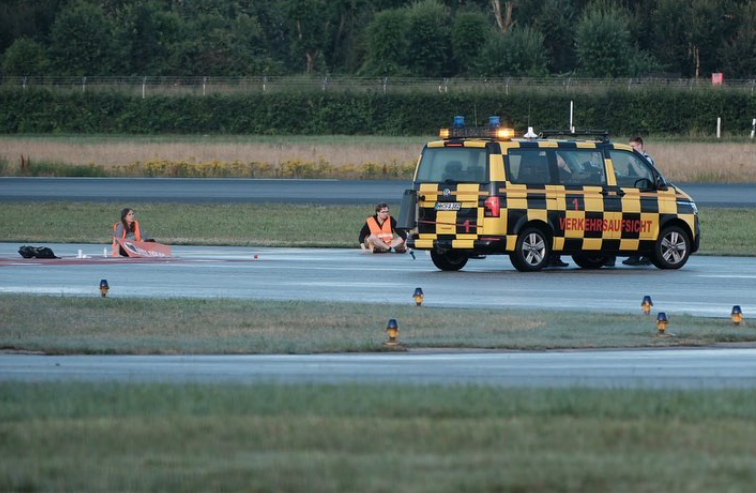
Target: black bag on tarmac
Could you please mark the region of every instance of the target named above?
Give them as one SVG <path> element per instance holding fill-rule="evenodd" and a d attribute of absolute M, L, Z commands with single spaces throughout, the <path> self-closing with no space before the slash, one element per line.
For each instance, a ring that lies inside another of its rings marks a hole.
<path fill-rule="evenodd" d="M 19 254 L 24 258 L 32 258 L 34 257 L 43 259 L 60 258 L 56 256 L 51 248 L 42 246 L 38 247 L 24 245 L 19 248 Z"/>

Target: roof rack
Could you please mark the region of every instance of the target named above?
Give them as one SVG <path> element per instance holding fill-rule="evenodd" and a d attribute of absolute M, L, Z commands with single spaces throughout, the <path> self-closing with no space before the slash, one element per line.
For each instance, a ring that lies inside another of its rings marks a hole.
<path fill-rule="evenodd" d="M 569 131 L 553 130 L 546 130 L 548 131 L 543 131 L 539 134 L 539 138 L 566 137 L 594 137 L 595 139 L 605 143 L 610 141 L 610 136 L 608 131 L 604 130 L 578 130 L 573 132 Z"/>

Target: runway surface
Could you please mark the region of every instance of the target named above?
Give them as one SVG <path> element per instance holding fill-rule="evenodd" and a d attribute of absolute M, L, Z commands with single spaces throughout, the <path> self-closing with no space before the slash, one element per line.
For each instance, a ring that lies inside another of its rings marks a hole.
<path fill-rule="evenodd" d="M 514 387 L 667 388 L 681 389 L 756 388 L 756 349 L 673 349 L 669 350 L 540 352 L 420 352 L 405 354 L 256 355 L 242 356 L 75 356 L 0 355 L 0 381 L 51 381 L 209 383 L 285 383 L 342 384 L 346 383 L 422 385 L 433 384 L 447 385 L 466 384 Z"/>
<path fill-rule="evenodd" d="M 106 245 L 48 244 L 63 259 L 25 260 L 17 254 L 19 243 L 0 243 L 0 293 L 49 294 L 68 296 L 99 296 L 99 280 L 108 279 L 112 297 L 215 297 L 253 299 L 410 303 L 415 286 L 424 288 L 427 306 L 447 306 L 636 313 L 645 294 L 653 297 L 656 311 L 666 311 L 671 318 L 680 314 L 726 318 L 733 304 L 740 304 L 746 314 L 756 312 L 756 259 L 694 256 L 681 271 L 660 271 L 652 267 L 606 269 L 588 272 L 575 267 L 525 275 L 514 270 L 506 256 L 472 262 L 460 273 L 438 272 L 426 255 L 419 252 L 416 261 L 407 255 L 362 255 L 356 250 L 239 248 L 235 247 L 173 247 L 177 258 L 157 260 L 115 259 L 102 255 Z M 756 387 L 756 349 L 698 349 L 694 350 L 515 353 L 419 353 L 364 355 L 230 356 L 47 356 L 0 354 L 0 380 L 53 380 L 211 382 L 274 382 L 452 384 L 461 383 L 525 386 L 654 387 L 691 388 Z M 0 178 L 0 202 L 35 202 L 52 201 L 201 203 L 212 202 L 373 204 L 381 201 L 399 202 L 408 182 L 396 181 L 280 180 L 94 179 Z M 692 184 L 683 186 L 701 206 L 756 207 L 756 184 Z M 79 249 L 86 258 L 76 258 Z"/>
<path fill-rule="evenodd" d="M 104 203 L 127 202 L 200 203 L 206 202 L 225 203 L 307 203 L 330 204 L 374 204 L 382 202 L 400 203 L 404 190 L 411 187 L 410 181 L 394 180 L 282 180 L 260 179 L 180 179 L 158 178 L 34 178 L 0 177 L 0 202 L 82 201 Z M 756 207 L 756 184 L 713 184 L 691 183 L 680 186 L 693 197 L 699 207 Z"/>
<path fill-rule="evenodd" d="M 733 305 L 741 305 L 745 314 L 756 313 L 756 258 L 692 256 L 685 268 L 675 271 L 663 271 L 653 267 L 625 267 L 619 262 L 616 268 L 584 271 L 570 262 L 570 268 L 532 273 L 521 273 L 515 270 L 506 256 L 492 256 L 482 260 L 471 260 L 462 272 L 437 271 L 426 252 L 418 252 L 414 261 L 408 254 L 366 255 L 355 249 L 313 249 L 175 246 L 172 259 L 135 259 L 103 257 L 103 245 L 67 244 L 48 244 L 61 259 L 24 259 L 17 253 L 18 243 L 0 243 L 0 293 L 48 294 L 72 296 L 99 296 L 100 279 L 108 279 L 111 297 L 160 297 L 335 301 L 339 302 L 408 303 L 416 286 L 423 288 L 427 306 L 506 308 L 631 313 L 638 313 L 643 296 L 651 295 L 657 311 L 664 311 L 671 317 L 682 314 L 709 317 L 728 317 Z M 87 258 L 76 258 L 80 249 Z"/>
<path fill-rule="evenodd" d="M 638 313 L 643 295 L 653 296 L 655 311 L 665 311 L 671 319 L 683 314 L 708 317 L 727 317 L 733 304 L 740 304 L 747 315 L 756 312 L 756 259 L 694 256 L 680 271 L 662 271 L 652 267 L 625 267 L 588 271 L 575 267 L 527 274 L 515 271 L 505 256 L 473 261 L 461 272 L 439 272 L 426 254 L 419 252 L 415 261 L 408 255 L 363 255 L 357 250 L 175 246 L 175 259 L 131 259 L 103 256 L 104 245 L 78 244 L 48 244 L 62 259 L 22 259 L 16 243 L 0 243 L 0 293 L 99 297 L 99 280 L 108 279 L 111 297 L 147 297 L 226 298 L 388 303 L 411 303 L 415 287 L 423 287 L 426 306 L 474 307 Z M 43 380 L 207 382 L 364 383 L 445 384 L 464 383 L 509 386 L 549 386 L 711 388 L 756 386 L 756 348 L 634 351 L 494 352 L 414 351 L 402 354 L 263 356 L 53 356 L 0 354 L 0 380 L 38 381 Z M 85 258 L 77 258 L 79 249 Z"/>

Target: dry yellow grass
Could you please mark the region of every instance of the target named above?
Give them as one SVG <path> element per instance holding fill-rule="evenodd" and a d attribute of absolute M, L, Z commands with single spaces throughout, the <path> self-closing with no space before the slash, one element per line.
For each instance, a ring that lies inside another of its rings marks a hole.
<path fill-rule="evenodd" d="M 213 162 L 227 163 L 238 162 L 271 163 L 274 167 L 290 161 L 325 162 L 335 167 L 346 166 L 357 166 L 367 163 L 410 163 L 416 160 L 425 138 L 395 138 L 332 136 L 320 139 L 311 137 L 266 139 L 256 142 L 254 137 L 246 137 L 236 140 L 217 137 L 178 138 L 174 141 L 153 141 L 145 137 L 125 138 L 98 138 L 24 137 L 0 136 L 0 160 L 17 167 L 23 156 L 37 163 L 42 162 L 83 165 L 122 166 L 157 161 L 198 163 Z M 646 147 L 667 177 L 673 181 L 724 182 L 756 182 L 756 142 L 656 142 L 649 140 Z"/>
<path fill-rule="evenodd" d="M 756 182 L 756 143 L 710 143 L 664 142 L 660 143 L 646 142 L 646 148 L 664 174 L 673 181 L 696 182 Z"/>
<path fill-rule="evenodd" d="M 349 144 L 350 137 L 343 137 L 344 144 L 318 143 L 297 143 L 295 138 L 286 143 L 222 142 L 204 142 L 200 139 L 196 142 L 148 142 L 140 140 L 130 141 L 125 140 L 94 142 L 79 141 L 65 142 L 58 139 L 47 141 L 40 139 L 14 139 L 6 136 L 1 139 L 0 158 L 12 163 L 19 161 L 21 155 L 30 158 L 32 162 L 52 162 L 68 164 L 94 164 L 106 166 L 127 165 L 139 162 L 161 161 L 188 162 L 265 162 L 276 165 L 292 161 L 316 162 L 323 160 L 334 166 L 354 164 L 413 161 L 417 159 L 424 139 L 419 138 L 416 143 L 402 145 L 383 142 L 380 138 L 374 142 L 365 142 L 363 138 L 353 144 Z"/>

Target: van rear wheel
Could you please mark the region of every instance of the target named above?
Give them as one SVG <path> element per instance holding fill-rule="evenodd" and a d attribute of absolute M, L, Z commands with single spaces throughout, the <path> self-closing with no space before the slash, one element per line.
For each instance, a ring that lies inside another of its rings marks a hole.
<path fill-rule="evenodd" d="M 543 231 L 536 227 L 530 227 L 523 230 L 518 237 L 516 244 L 515 251 L 510 254 L 510 259 L 513 265 L 518 271 L 527 272 L 540 271 L 547 265 L 550 253 L 549 240 Z"/>
<path fill-rule="evenodd" d="M 435 250 L 432 250 L 430 255 L 435 266 L 442 271 L 459 271 L 465 266 L 469 258 L 469 257 L 466 253 L 455 251 L 439 252 Z"/>

